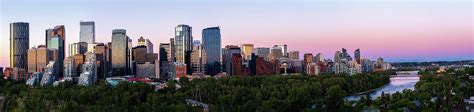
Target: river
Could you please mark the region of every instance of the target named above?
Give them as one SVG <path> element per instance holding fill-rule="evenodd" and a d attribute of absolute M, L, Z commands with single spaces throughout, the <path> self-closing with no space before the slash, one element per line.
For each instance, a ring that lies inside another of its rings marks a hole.
<path fill-rule="evenodd" d="M 373 98 L 371 99 L 375 99 L 380 96 L 381 96 L 382 92 L 391 94 L 398 92 L 402 92 L 405 89 L 415 90 L 415 85 L 420 79 L 420 77 L 416 76 L 407 76 L 405 77 L 391 77 L 390 79 L 390 83 L 380 88 L 379 88 L 372 92 L 368 93 Z M 362 96 L 366 96 L 364 95 L 352 95 L 345 98 L 346 99 L 349 101 L 355 101 L 359 100 Z M 416 74 L 417 76 L 417 71 Z M 402 74 L 397 74 L 400 75 Z"/>

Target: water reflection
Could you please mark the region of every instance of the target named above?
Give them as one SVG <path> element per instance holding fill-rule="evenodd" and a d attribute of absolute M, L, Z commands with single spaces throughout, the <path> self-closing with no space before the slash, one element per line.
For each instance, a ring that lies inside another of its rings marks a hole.
<path fill-rule="evenodd" d="M 402 92 L 405 89 L 409 89 L 413 90 L 415 89 L 414 87 L 416 83 L 420 80 L 420 77 L 392 77 L 391 79 L 390 77 L 390 82 L 389 84 L 370 93 L 369 93 L 372 98 L 372 99 L 376 99 L 377 97 L 381 96 L 382 92 L 386 93 L 385 94 L 389 93 L 390 94 L 398 92 Z M 354 96 L 349 96 L 344 99 L 346 99 L 350 101 L 356 101 L 360 99 L 360 98 L 365 95 L 352 95 Z"/>

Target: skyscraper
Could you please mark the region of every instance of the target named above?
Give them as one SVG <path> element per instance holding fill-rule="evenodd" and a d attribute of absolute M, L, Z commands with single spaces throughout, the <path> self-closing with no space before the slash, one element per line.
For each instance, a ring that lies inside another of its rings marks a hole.
<path fill-rule="evenodd" d="M 84 42 L 79 42 L 77 43 L 73 43 L 69 44 L 69 49 L 68 47 L 69 51 L 68 56 L 72 56 L 76 54 L 85 54 L 88 50 L 88 43 Z"/>
<path fill-rule="evenodd" d="M 57 51 L 57 56 L 58 58 L 54 64 L 54 71 L 58 73 L 56 74 L 63 75 L 63 61 L 65 57 L 65 45 L 66 39 L 65 30 L 65 26 L 63 25 L 58 25 L 51 29 L 47 29 L 46 32 L 46 46 L 49 48 L 58 50 Z"/>
<path fill-rule="evenodd" d="M 226 56 L 225 63 L 226 73 L 230 75 L 232 75 L 233 71 L 232 72 L 233 68 L 232 66 L 233 66 L 232 62 L 233 64 L 232 58 L 234 54 L 239 55 L 241 55 L 241 51 L 240 47 L 232 45 L 227 45 L 225 48 L 226 54 L 225 52 Z"/>
<path fill-rule="evenodd" d="M 28 49 L 27 57 L 28 67 L 27 72 L 31 74 L 35 73 L 36 71 L 37 73 L 37 67 L 36 63 L 37 63 L 36 53 L 37 55 L 36 51 L 37 51 L 35 47 L 34 47 L 30 49 Z"/>
<path fill-rule="evenodd" d="M 141 36 L 137 41 L 137 46 L 146 46 L 145 43 L 145 39 Z"/>
<path fill-rule="evenodd" d="M 205 70 L 205 66 L 207 61 L 206 60 L 206 56 L 205 50 L 203 50 L 202 44 L 199 43 L 201 42 L 195 42 L 193 45 L 193 52 L 191 54 L 191 61 L 192 73 L 195 74 L 200 75 L 204 74 Z"/>
<path fill-rule="evenodd" d="M 10 67 L 12 68 L 27 69 L 27 56 L 29 45 L 29 23 L 23 22 L 16 22 L 14 23 L 10 23 Z"/>
<path fill-rule="evenodd" d="M 305 53 L 304 56 L 303 67 L 307 74 L 308 71 L 307 70 L 308 63 L 309 64 L 313 62 L 313 57 L 312 53 Z"/>
<path fill-rule="evenodd" d="M 112 32 L 112 56 L 111 54 L 112 60 L 112 69 L 114 76 L 120 76 L 127 75 L 129 67 L 129 60 L 128 62 L 129 56 L 128 58 L 129 54 L 128 41 L 129 40 L 128 36 L 126 34 L 126 30 L 124 29 L 114 29 Z"/>
<path fill-rule="evenodd" d="M 187 54 L 191 52 L 192 48 L 192 39 L 193 41 L 192 34 L 192 29 L 190 26 L 186 25 L 177 25 L 179 26 L 175 27 L 175 37 L 174 41 L 175 45 L 175 55 L 176 59 L 175 61 L 179 63 L 185 63 L 186 58 L 185 60 Z M 186 64 L 188 64 L 187 62 Z"/>
<path fill-rule="evenodd" d="M 254 45 L 252 44 L 243 44 L 242 47 L 243 60 L 248 60 L 250 58 L 251 54 L 253 51 Z"/>
<path fill-rule="evenodd" d="M 262 57 L 266 60 L 269 60 L 269 57 L 268 59 L 270 52 L 270 48 L 262 47 L 259 47 L 255 48 L 253 52 L 257 55 L 259 56 L 257 57 Z"/>
<path fill-rule="evenodd" d="M 83 21 L 85 22 L 80 22 L 80 42 L 85 42 L 89 44 L 94 44 L 95 42 L 95 25 L 93 21 Z"/>
<path fill-rule="evenodd" d="M 317 53 L 316 56 L 315 56 L 313 61 L 316 62 L 324 62 L 324 58 L 322 54 L 323 53 Z"/>
<path fill-rule="evenodd" d="M 153 44 L 149 39 L 146 39 L 145 44 L 146 47 L 147 45 L 147 52 L 150 53 L 154 53 L 154 49 Z"/>
<path fill-rule="evenodd" d="M 202 34 L 202 40 L 203 48 L 207 55 L 207 60 L 206 58 L 207 63 L 214 63 L 216 62 L 221 63 L 222 56 L 221 51 L 221 39 L 220 28 L 218 27 L 211 27 L 203 29 Z"/>
<path fill-rule="evenodd" d="M 278 47 L 281 48 L 282 55 L 283 57 L 287 57 L 288 55 L 287 45 L 285 44 L 280 44 L 278 45 L 274 45 L 274 47 Z"/>
<path fill-rule="evenodd" d="M 284 56 L 282 51 L 284 50 L 280 47 L 274 47 L 270 49 L 270 55 L 269 59 L 272 60 L 278 60 L 282 57 Z"/>
<path fill-rule="evenodd" d="M 40 45 L 36 48 L 34 48 L 34 47 L 28 50 L 28 73 L 43 72 L 46 66 L 49 62 L 51 59 L 52 61 L 54 60 L 53 53 L 54 55 L 54 50 L 52 50 L 45 47 L 47 46 L 41 45 Z"/>
<path fill-rule="evenodd" d="M 289 54 L 288 58 L 289 56 L 289 59 L 298 60 L 299 60 L 299 51 L 290 51 Z"/>
<path fill-rule="evenodd" d="M 356 49 L 354 52 L 354 58 L 356 61 L 356 62 L 360 64 L 361 62 L 360 63 L 361 58 L 360 53 L 360 49 Z"/>

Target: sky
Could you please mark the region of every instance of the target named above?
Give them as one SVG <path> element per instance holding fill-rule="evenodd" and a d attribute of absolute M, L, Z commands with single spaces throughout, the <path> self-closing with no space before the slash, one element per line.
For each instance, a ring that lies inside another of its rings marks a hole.
<path fill-rule="evenodd" d="M 161 0 L 157 1 L 147 0 L 10 0 L 0 0 L 0 49 L 0 66 L 9 66 L 9 23 L 16 22 L 28 22 L 30 26 L 30 47 L 45 44 L 45 29 L 52 28 L 57 25 L 65 25 L 66 31 L 66 44 L 74 43 L 79 41 L 79 21 L 95 21 L 97 42 L 110 42 L 112 29 L 126 29 L 129 36 L 133 39 L 134 45 L 140 36 L 150 39 L 155 45 L 154 51 L 158 52 L 158 43 L 168 43 L 169 39 L 174 37 L 174 27 L 180 24 L 186 24 L 192 26 L 194 39 L 200 41 L 202 29 L 217 26 L 221 27 L 222 45 L 239 45 L 247 43 L 253 44 L 257 47 L 270 47 L 277 44 L 287 44 L 289 52 L 295 50 L 300 51 L 300 57 L 305 53 L 322 53 L 325 58 L 333 58 L 335 51 L 345 48 L 349 50 L 352 56 L 355 49 L 360 48 L 363 58 L 374 59 L 381 57 L 390 62 L 456 60 L 474 59 L 474 1 L 468 0 Z"/>

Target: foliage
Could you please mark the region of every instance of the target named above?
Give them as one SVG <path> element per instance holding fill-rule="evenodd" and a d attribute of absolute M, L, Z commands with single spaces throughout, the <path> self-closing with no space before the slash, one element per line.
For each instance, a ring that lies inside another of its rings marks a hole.
<path fill-rule="evenodd" d="M 347 111 L 348 107 L 343 99 L 345 96 L 381 87 L 389 82 L 389 75 L 385 73 L 372 73 L 370 74 L 359 74 L 351 76 L 343 75 L 307 76 L 300 75 L 280 76 L 276 75 L 268 76 L 232 77 L 195 79 L 191 81 L 188 79 L 181 79 L 177 82 L 168 82 L 166 88 L 156 91 L 149 85 L 144 83 L 133 83 L 121 82 L 116 86 L 112 87 L 101 80 L 96 86 L 87 87 L 69 84 L 65 84 L 55 87 L 31 87 L 19 82 L 0 80 L 0 94 L 4 94 L 7 98 L 5 110 L 36 111 L 197 111 L 198 107 L 194 107 L 186 104 L 185 99 L 191 99 L 209 104 L 210 111 L 320 111 Z M 178 89 L 176 84 L 179 84 Z"/>

